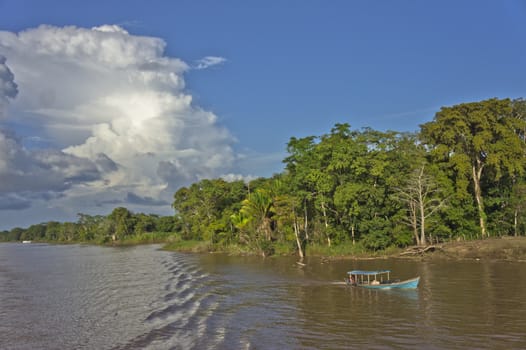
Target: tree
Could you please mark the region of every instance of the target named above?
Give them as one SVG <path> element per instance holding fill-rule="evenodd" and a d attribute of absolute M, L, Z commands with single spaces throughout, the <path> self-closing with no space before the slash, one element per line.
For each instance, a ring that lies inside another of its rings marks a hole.
<path fill-rule="evenodd" d="M 307 179 L 310 171 L 314 166 L 313 156 L 314 150 L 316 146 L 314 135 L 300 139 L 292 137 L 287 145 L 287 151 L 290 155 L 282 161 L 286 164 L 285 180 L 289 183 L 290 193 L 294 193 L 295 197 L 300 198 L 301 210 L 303 217 L 303 224 L 306 242 L 310 241 L 309 228 L 311 219 L 314 215 L 314 197 L 316 193 Z"/>
<path fill-rule="evenodd" d="M 512 102 L 508 99 L 490 99 L 480 102 L 466 103 L 449 107 L 444 107 L 435 116 L 434 121 L 421 125 L 421 137 L 424 143 L 429 146 L 435 159 L 445 161 L 451 164 L 459 175 L 459 179 L 465 178 L 470 180 L 473 187 L 473 194 L 477 205 L 480 231 L 482 238 L 488 236 L 482 184 L 482 179 L 488 168 L 492 169 L 491 173 L 496 180 L 505 173 L 522 173 L 525 153 L 524 143 L 519 136 L 526 128 L 525 120 L 513 115 Z"/>
<path fill-rule="evenodd" d="M 247 218 L 255 223 L 256 231 L 263 234 L 267 241 L 271 241 L 271 229 L 272 203 L 272 197 L 268 190 L 262 189 L 258 189 L 252 193 L 243 201 L 241 210 L 243 217 Z"/>
<path fill-rule="evenodd" d="M 157 219 L 156 227 L 157 231 L 164 232 L 174 232 L 176 229 L 176 221 L 174 216 L 162 216 Z"/>
<path fill-rule="evenodd" d="M 46 224 L 46 228 L 45 239 L 53 241 L 58 239 L 59 232 L 61 231 L 61 226 L 63 225 L 59 222 L 53 221 L 51 221 Z"/>
<path fill-rule="evenodd" d="M 26 229 L 20 238 L 22 240 L 38 240 L 44 237 L 45 236 L 46 228 L 45 224 L 35 224 Z"/>
<path fill-rule="evenodd" d="M 370 188 L 366 184 L 358 182 L 348 182 L 338 187 L 334 195 L 334 202 L 337 209 L 344 214 L 344 219 L 350 228 L 352 243 L 355 244 L 356 238 L 356 227 L 359 219 L 363 213 L 365 201 L 364 201 L 367 197 Z"/>
<path fill-rule="evenodd" d="M 302 225 L 302 221 L 299 217 L 297 211 L 299 207 L 299 199 L 290 194 L 283 193 L 276 196 L 274 200 L 274 209 L 275 215 L 274 217 L 276 221 L 278 229 L 287 232 L 291 229 L 292 230 L 298 251 L 299 256 L 302 261 L 305 256 L 304 241 L 305 237 L 302 233 L 305 233 L 305 229 Z M 286 240 L 288 235 L 284 234 Z"/>
<path fill-rule="evenodd" d="M 513 213 L 513 236 L 519 236 L 519 230 L 521 226 L 524 228 L 525 223 L 523 218 L 525 217 L 526 213 L 526 183 L 518 183 L 513 186 L 509 205 Z"/>
<path fill-rule="evenodd" d="M 113 224 L 113 240 L 117 240 L 121 239 L 126 236 L 130 235 L 134 231 L 135 222 L 134 218 L 131 212 L 127 208 L 119 207 L 114 209 L 108 218 Z"/>
<path fill-rule="evenodd" d="M 240 203 L 246 194 L 246 188 L 242 181 L 227 182 L 221 179 L 216 179 L 212 180 L 204 179 L 197 183 L 193 184 L 188 188 L 182 188 L 177 191 L 174 196 L 174 201 L 172 205 L 176 212 L 176 217 L 180 220 L 185 238 L 190 238 L 200 240 L 209 240 L 214 243 L 227 232 L 232 231 L 229 218 L 236 211 L 241 207 Z"/>
<path fill-rule="evenodd" d="M 334 159 L 336 163 L 342 160 L 335 155 L 333 151 L 337 142 L 336 139 L 340 140 L 348 134 L 348 124 L 338 124 L 331 130 L 331 134 L 322 136 L 318 144 L 315 142 L 317 138 L 312 136 L 301 139 L 292 138 L 287 146 L 287 150 L 291 155 L 283 161 L 287 164 L 286 169 L 293 180 L 291 182 L 297 194 L 301 196 L 304 214 L 304 221 L 308 223 L 308 207 L 312 206 L 317 212 L 321 213 L 324 230 L 320 236 L 319 240 L 326 239 L 328 245 L 331 246 L 331 214 L 333 207 L 332 200 L 334 188 L 336 187 L 336 179 L 333 174 L 328 169 L 328 164 Z M 308 230 L 308 224 L 305 224 L 306 230 Z M 340 136 L 333 136 L 336 134 Z"/>
<path fill-rule="evenodd" d="M 398 199 L 404 203 L 408 209 L 408 221 L 413 230 L 415 240 L 418 245 L 426 245 L 426 235 L 425 231 L 426 223 L 426 219 L 432 215 L 445 204 L 445 199 L 440 197 L 441 191 L 436 182 L 429 174 L 425 173 L 425 166 L 423 165 L 413 172 L 406 182 L 404 187 L 399 189 L 397 195 Z"/>
<path fill-rule="evenodd" d="M 65 222 L 60 225 L 60 230 L 58 233 L 58 240 L 61 241 L 72 241 L 76 239 L 77 230 L 77 226 L 75 223 L 69 222 Z"/>
<path fill-rule="evenodd" d="M 9 235 L 9 241 L 17 241 L 21 240 L 21 237 L 24 231 L 24 229 L 19 227 L 16 227 L 11 230 L 10 231 L 8 237 Z"/>
<path fill-rule="evenodd" d="M 101 215 L 97 215 L 93 216 L 88 214 L 78 213 L 78 219 L 77 224 L 79 232 L 79 239 L 82 241 L 88 241 L 92 240 L 96 237 L 101 234 L 100 226 L 105 219 L 105 217 Z"/>
<path fill-rule="evenodd" d="M 137 213 L 139 214 L 135 214 L 135 218 L 136 222 L 134 229 L 134 233 L 137 234 L 148 233 L 153 232 L 156 228 L 156 219 L 157 218 L 152 215 L 147 215 L 143 213 Z"/>

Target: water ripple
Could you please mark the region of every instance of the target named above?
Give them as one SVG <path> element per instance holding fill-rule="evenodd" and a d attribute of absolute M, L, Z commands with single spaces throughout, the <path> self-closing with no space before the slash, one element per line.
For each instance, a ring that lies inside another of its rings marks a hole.
<path fill-rule="evenodd" d="M 403 275 L 421 274 L 423 285 L 416 291 L 374 291 L 350 287 L 332 282 L 341 280 L 341 273 L 348 270 L 348 261 L 329 264 L 311 263 L 300 269 L 294 260 L 183 254 L 160 251 L 157 246 L 110 248 L 76 246 L 0 245 L 0 336 L 2 349 L 266 349 L 494 349 L 498 348 L 515 349 L 526 348 L 524 338 L 526 303 L 524 298 L 526 275 L 524 265 L 512 263 L 425 263 L 390 261 L 367 261 L 367 267 L 354 262 L 356 268 L 383 268 L 387 264 Z"/>

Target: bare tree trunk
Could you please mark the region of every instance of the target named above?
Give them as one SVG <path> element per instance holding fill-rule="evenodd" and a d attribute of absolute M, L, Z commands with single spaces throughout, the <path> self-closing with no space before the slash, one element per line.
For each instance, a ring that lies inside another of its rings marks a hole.
<path fill-rule="evenodd" d="M 296 214 L 296 209 L 293 203 L 293 211 L 292 209 L 293 217 L 293 228 L 297 245 L 300 258 L 300 261 L 304 261 L 303 260 L 305 256 L 305 253 L 303 249 L 302 244 L 300 237 L 300 230 L 298 222 L 298 218 Z M 305 213 L 306 215 L 306 210 Z"/>
<path fill-rule="evenodd" d="M 263 220 L 262 227 L 265 237 L 267 241 L 271 241 L 271 233 L 270 222 L 268 218 L 265 217 L 261 220 Z"/>
<path fill-rule="evenodd" d="M 478 170 L 474 164 L 472 167 L 472 174 L 474 185 L 475 196 L 478 208 L 480 228 L 481 228 L 481 234 L 484 239 L 488 234 L 486 229 L 485 216 L 482 194 L 480 184 L 480 180 L 482 172 L 482 166 L 480 166 Z M 481 161 L 476 161 L 479 163 Z"/>
<path fill-rule="evenodd" d="M 518 210 L 515 210 L 514 213 L 514 236 L 517 237 L 518 235 Z"/>
<path fill-rule="evenodd" d="M 351 228 L 352 244 L 355 245 L 355 228 L 354 223 L 351 227 Z"/>
<path fill-rule="evenodd" d="M 300 255 L 300 259 L 303 260 L 304 258 L 304 254 L 299 235 L 299 230 L 298 225 L 296 220 L 295 218 L 293 228 L 294 226 L 294 231 L 299 254 Z"/>
<path fill-rule="evenodd" d="M 413 230 L 414 237 L 417 245 L 421 245 L 420 241 L 420 237 L 418 231 L 418 224 L 416 206 L 416 202 L 414 201 L 410 201 L 409 205 L 410 209 L 410 214 L 411 226 Z"/>
<path fill-rule="evenodd" d="M 322 199 L 321 208 L 322 206 L 322 211 L 324 218 L 326 233 L 328 245 L 330 248 L 331 244 L 331 240 L 328 231 L 328 226 L 329 228 L 328 222 L 325 205 L 324 201 Z"/>
<path fill-rule="evenodd" d="M 420 240 L 419 245 L 423 245 L 422 246 L 426 245 L 425 223 L 425 218 L 424 207 L 423 203 L 420 203 L 420 222 L 421 220 L 420 227 Z"/>
<path fill-rule="evenodd" d="M 424 181 L 423 177 L 424 173 L 424 167 L 422 166 L 419 176 L 418 181 L 418 198 L 420 217 L 420 240 L 419 245 L 426 246 L 425 223 L 425 206 Z"/>
<path fill-rule="evenodd" d="M 309 240 L 308 227 L 308 220 L 307 207 L 306 202 L 305 200 L 304 209 L 304 223 L 305 237 L 308 243 Z"/>

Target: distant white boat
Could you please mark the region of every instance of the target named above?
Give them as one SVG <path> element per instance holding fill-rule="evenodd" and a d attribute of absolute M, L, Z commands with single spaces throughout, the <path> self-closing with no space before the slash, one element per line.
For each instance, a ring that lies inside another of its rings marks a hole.
<path fill-rule="evenodd" d="M 23 240 L 22 243 L 27 244 L 27 243 L 31 243 L 33 241 L 29 240 Z"/>

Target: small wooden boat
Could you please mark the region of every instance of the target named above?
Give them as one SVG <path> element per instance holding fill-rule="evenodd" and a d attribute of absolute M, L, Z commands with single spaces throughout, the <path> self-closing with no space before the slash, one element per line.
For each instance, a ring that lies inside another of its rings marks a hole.
<path fill-rule="evenodd" d="M 348 271 L 348 278 L 346 278 L 346 283 L 350 285 L 372 289 L 391 289 L 395 288 L 404 289 L 414 289 L 418 287 L 420 277 L 416 277 L 408 280 L 390 279 L 390 270 L 377 270 L 373 271 L 361 270 Z"/>

